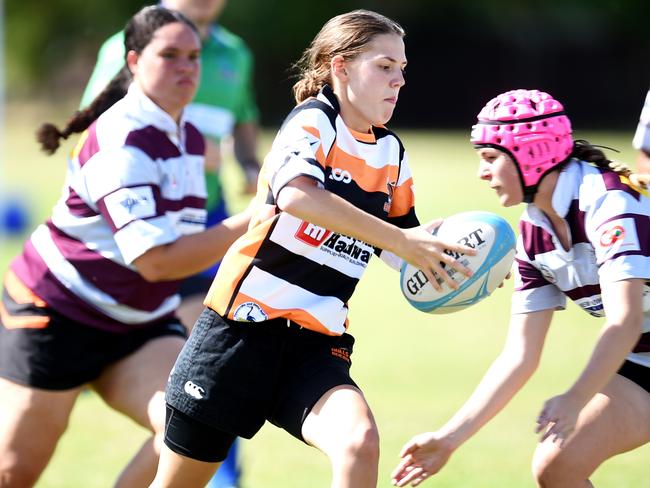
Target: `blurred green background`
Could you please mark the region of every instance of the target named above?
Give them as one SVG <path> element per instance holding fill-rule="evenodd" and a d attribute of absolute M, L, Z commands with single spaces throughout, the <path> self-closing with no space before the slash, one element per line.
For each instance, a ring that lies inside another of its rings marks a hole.
<path fill-rule="evenodd" d="M 546 89 L 564 102 L 579 137 L 622 150 L 618 160 L 634 161 L 631 139 L 648 85 L 649 42 L 646 28 L 650 3 L 638 0 L 461 1 L 443 0 L 332 0 L 307 4 L 293 0 L 230 0 L 222 18 L 223 24 L 246 39 L 256 57 L 256 87 L 265 133 L 259 152 L 262 156 L 292 102 L 289 67 L 327 18 L 359 6 L 377 10 L 397 19 L 407 29 L 408 80 L 391 126 L 403 137 L 416 180 L 418 213 L 423 220 L 473 208 L 500 212 L 515 226 L 521 208 L 501 210 L 488 188 L 475 178 L 476 160 L 468 141 L 469 128 L 482 104 L 499 92 L 520 86 Z M 352 332 L 357 338 L 352 371 L 374 410 L 383 437 L 379 487 L 387 487 L 401 445 L 414 433 L 437 428 L 462 404 L 502 345 L 507 325 L 511 283 L 474 308 L 446 316 L 430 316 L 411 309 L 400 294 L 397 275 L 378 262 L 371 265 L 351 304 Z M 76 0 L 5 0 L 5 67 L 7 90 L 4 142 L 0 150 L 6 192 L 19 195 L 29 210 L 32 227 L 47 217 L 60 191 L 65 169 L 65 153 L 75 141 L 69 141 L 54 158 L 40 154 L 33 140 L 33 129 L 45 120 L 62 123 L 76 107 L 100 43 L 144 3 L 134 0 L 95 2 Z M 534 420 L 544 400 L 566 388 L 584 365 L 601 323 L 572 307 L 557 315 L 539 371 L 505 411 L 456 453 L 445 470 L 423 486 L 492 488 L 532 486 L 529 463 L 535 445 Z M 145 435 L 136 425 L 107 409 L 93 393 L 80 398 L 68 430 L 38 487 L 108 487 Z M 255 439 L 244 443 L 244 488 L 329 487 L 329 466 L 324 456 L 269 425 Z M 594 476 L 596 487 L 650 487 L 647 474 L 650 446 L 608 461 Z M 234 209 L 243 207 L 240 176 L 231 160 L 225 161 L 226 190 Z M 22 245 L 22 237 L 0 243 L 0 273 Z"/>

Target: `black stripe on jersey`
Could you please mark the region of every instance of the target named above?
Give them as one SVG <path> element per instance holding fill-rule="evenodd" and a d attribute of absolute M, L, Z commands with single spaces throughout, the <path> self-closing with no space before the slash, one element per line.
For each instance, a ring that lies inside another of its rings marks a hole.
<path fill-rule="evenodd" d="M 414 207 L 411 207 L 408 213 L 404 215 L 396 217 L 390 217 L 385 219 L 390 223 L 400 228 L 405 229 L 416 227 L 420 225 L 420 223 L 415 211 Z"/>
<path fill-rule="evenodd" d="M 242 275 L 235 287 L 234 287 L 232 295 L 226 308 L 224 316 L 227 317 L 231 310 L 234 302 L 239 293 L 241 287 L 244 281 L 250 273 L 256 263 L 254 258 Z M 262 248 L 266 242 L 269 242 L 269 238 L 277 224 L 279 218 L 279 214 L 273 217 L 274 219 L 273 223 L 269 227 L 269 229 L 261 244 Z"/>
<path fill-rule="evenodd" d="M 267 195 L 266 194 L 265 204 L 272 205 L 276 205 L 275 199 L 272 192 L 271 188 L 268 188 Z"/>
<path fill-rule="evenodd" d="M 351 296 L 359 280 L 327 266 L 322 265 L 300 255 L 293 253 L 282 246 L 266 239 L 253 261 L 254 265 L 260 269 L 301 288 L 320 296 L 333 296 L 345 303 Z"/>
<path fill-rule="evenodd" d="M 314 166 L 318 168 L 324 173 L 325 171 L 325 169 L 316 159 L 312 158 L 303 158 L 303 160 Z"/>
<path fill-rule="evenodd" d="M 298 114 L 304 110 L 315 109 L 319 110 L 326 115 L 334 131 L 336 132 L 336 118 L 339 112 L 321 100 L 311 99 L 295 107 L 284 120 L 279 132 L 282 132 L 288 122 Z"/>
<path fill-rule="evenodd" d="M 329 85 L 325 84 L 321 90 L 322 94 L 330 103 L 336 113 L 340 113 L 340 105 L 338 100 L 332 89 Z"/>
<path fill-rule="evenodd" d="M 399 137 L 395 133 L 388 129 L 381 127 L 373 127 L 373 132 L 377 141 L 382 138 L 392 136 L 398 143 L 399 147 L 398 172 L 398 176 L 397 181 L 399 182 L 401 174 L 402 163 L 404 159 L 405 153 L 405 149 L 403 144 Z"/>

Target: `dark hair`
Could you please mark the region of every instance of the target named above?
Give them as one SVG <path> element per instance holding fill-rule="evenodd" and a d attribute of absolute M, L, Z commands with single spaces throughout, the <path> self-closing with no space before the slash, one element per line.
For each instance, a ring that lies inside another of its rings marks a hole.
<path fill-rule="evenodd" d="M 322 28 L 294 66 L 298 73 L 299 80 L 294 84 L 293 89 L 295 100 L 299 103 L 310 97 L 315 96 L 325 84 L 330 83 L 330 60 L 339 54 L 347 60 L 353 59 L 366 50 L 368 44 L 379 34 L 396 34 L 404 38 L 405 31 L 398 23 L 376 12 L 365 10 L 356 10 L 331 18 Z"/>
<path fill-rule="evenodd" d="M 616 161 L 610 160 L 600 148 L 591 144 L 585 140 L 575 140 L 572 152 L 569 157 L 572 157 L 595 164 L 597 167 L 612 171 L 630 180 L 631 183 L 642 188 L 647 188 L 650 181 L 650 175 L 640 174 L 634 173 L 626 164 Z"/>
<path fill-rule="evenodd" d="M 155 5 L 144 7 L 127 22 L 124 31 L 125 63 L 120 70 L 89 106 L 84 109 L 76 111 L 69 120 L 64 129 L 60 131 L 53 123 L 44 123 L 36 130 L 36 139 L 41 145 L 42 150 L 49 154 L 53 154 L 59 147 L 61 138 L 66 139 L 72 134 L 81 132 L 88 128 L 98 117 L 120 99 L 124 97 L 132 80 L 132 75 L 126 64 L 126 56 L 131 50 L 139 54 L 150 42 L 155 32 L 160 28 L 171 23 L 180 22 L 189 26 L 198 35 L 198 31 L 195 25 L 180 12 Z"/>

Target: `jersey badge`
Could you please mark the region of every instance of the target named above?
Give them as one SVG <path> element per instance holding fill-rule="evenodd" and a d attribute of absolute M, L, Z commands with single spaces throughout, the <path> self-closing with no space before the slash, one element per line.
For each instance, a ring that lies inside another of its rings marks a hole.
<path fill-rule="evenodd" d="M 116 228 L 119 229 L 128 223 L 134 220 L 152 217 L 156 215 L 156 204 L 151 186 L 141 186 L 137 187 L 122 188 L 108 195 L 103 199 L 107 210 Z"/>
<path fill-rule="evenodd" d="M 602 233 L 600 237 L 600 245 L 603 247 L 609 247 L 614 245 L 618 241 L 624 239 L 625 235 L 625 230 L 621 225 L 617 225 L 610 228 L 605 229 Z"/>
<path fill-rule="evenodd" d="M 598 246 L 595 246 L 596 250 L 597 260 L 599 264 L 611 258 L 621 254 L 638 251 L 641 249 L 636 227 L 636 220 L 632 217 L 624 217 L 622 218 L 614 219 L 600 226 L 598 230 L 597 239 Z"/>
<path fill-rule="evenodd" d="M 386 186 L 387 184 L 387 200 L 384 204 L 383 209 L 386 213 L 389 213 L 392 205 L 392 202 L 395 189 L 397 185 L 397 182 L 391 182 L 391 181 L 387 179 Z"/>
<path fill-rule="evenodd" d="M 260 322 L 268 320 L 268 315 L 257 303 L 253 302 L 245 302 L 238 306 L 233 314 L 234 320 L 242 322 Z"/>

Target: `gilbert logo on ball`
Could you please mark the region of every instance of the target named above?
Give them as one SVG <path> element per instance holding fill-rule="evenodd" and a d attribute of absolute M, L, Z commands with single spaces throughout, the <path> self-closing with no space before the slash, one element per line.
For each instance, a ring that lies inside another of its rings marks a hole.
<path fill-rule="evenodd" d="M 438 291 L 432 286 L 422 271 L 407 263 L 402 264 L 400 276 L 401 289 L 408 302 L 417 309 L 428 313 L 441 314 L 461 310 L 482 300 L 495 290 L 510 271 L 515 255 L 515 235 L 509 224 L 501 217 L 493 213 L 480 211 L 458 213 L 446 218 L 434 233 L 442 239 L 461 243 L 477 250 L 477 255 L 470 256 L 448 251 L 453 257 L 471 270 L 473 275 L 468 277 L 452 268 L 445 266 L 445 270 L 459 285 L 458 289 L 453 289 L 437 274 L 436 279 L 443 290 Z"/>

